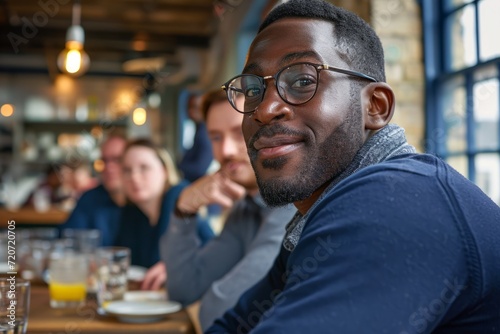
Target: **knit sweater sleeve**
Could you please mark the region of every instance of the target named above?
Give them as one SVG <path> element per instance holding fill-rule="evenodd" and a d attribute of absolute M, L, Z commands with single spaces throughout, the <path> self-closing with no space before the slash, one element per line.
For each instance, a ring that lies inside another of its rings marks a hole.
<path fill-rule="evenodd" d="M 272 308 L 281 304 L 284 300 L 280 297 L 285 283 L 284 274 L 286 270 L 286 264 L 289 253 L 282 245 L 280 251 L 268 273 L 254 285 L 244 292 L 235 306 L 227 311 L 224 316 L 216 320 L 212 326 L 204 332 L 208 334 L 245 333 L 249 333 L 259 322 L 262 316 Z"/>
<path fill-rule="evenodd" d="M 217 318 L 236 303 L 241 294 L 262 278 L 270 268 L 278 253 L 285 231 L 285 226 L 294 214 L 295 210 L 294 206 L 286 206 L 286 207 L 267 209 L 255 238 L 249 246 L 247 251 L 242 259 L 226 274 L 221 278 L 213 283 L 204 295 L 202 299 L 199 316 L 202 329 L 207 329 L 212 323 Z"/>
<path fill-rule="evenodd" d="M 367 168 L 342 182 L 311 212 L 299 242 L 281 267 L 275 264 L 269 275 L 241 298 L 236 306 L 206 332 L 209 333 L 294 333 L 340 333 L 347 334 L 370 333 L 437 333 L 436 329 L 462 314 L 478 311 L 481 281 L 469 278 L 482 275 L 478 262 L 474 263 L 474 247 L 468 247 L 461 227 L 464 217 L 449 200 L 449 193 L 436 182 L 436 169 L 432 166 L 419 166 L 409 169 L 405 165 L 390 164 Z M 494 334 L 493 327 L 484 326 L 475 331 L 451 331 L 455 333 L 481 332 Z M 490 205 L 483 208 L 498 218 L 498 213 Z M 497 230 L 493 220 L 484 223 Z M 281 286 L 283 291 L 275 295 Z M 489 316 L 494 321 L 492 312 Z"/>
<path fill-rule="evenodd" d="M 239 260 L 243 255 L 243 249 L 238 234 L 238 227 L 236 222 L 226 224 L 221 234 L 200 248 L 201 241 L 197 231 L 197 218 L 180 218 L 172 214 L 169 228 L 160 241 L 160 251 L 162 259 L 166 264 L 168 276 L 167 281 L 167 288 L 171 299 L 187 305 L 201 298 L 212 283 L 230 270 Z"/>

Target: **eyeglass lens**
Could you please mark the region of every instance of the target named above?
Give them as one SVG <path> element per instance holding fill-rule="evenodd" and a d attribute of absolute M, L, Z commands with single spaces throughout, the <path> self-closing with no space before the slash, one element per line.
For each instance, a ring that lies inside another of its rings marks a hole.
<path fill-rule="evenodd" d="M 275 75 L 277 89 L 282 99 L 288 103 L 293 104 L 300 104 L 305 103 L 313 97 L 316 91 L 318 78 L 318 72 L 315 66 L 311 64 L 305 64 L 304 63 L 290 66 L 283 69 Z M 243 75 L 234 79 L 229 85 L 229 92 L 228 96 L 232 105 L 240 112 L 251 112 L 255 110 L 262 101 L 266 88 L 266 84 L 263 78 L 255 75 Z M 244 107 L 238 106 L 236 102 L 240 97 L 244 97 Z"/>

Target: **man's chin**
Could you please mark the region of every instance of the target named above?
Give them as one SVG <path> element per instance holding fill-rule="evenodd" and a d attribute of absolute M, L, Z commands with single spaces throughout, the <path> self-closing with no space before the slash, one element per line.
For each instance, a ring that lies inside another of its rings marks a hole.
<path fill-rule="evenodd" d="M 261 161 L 259 161 L 253 165 L 257 178 L 265 182 L 287 182 L 287 175 L 295 175 L 297 169 L 292 165 L 288 159 L 278 158 L 273 159 L 268 159 Z"/>
<path fill-rule="evenodd" d="M 283 206 L 289 204 L 307 197 L 306 195 L 298 193 L 295 188 L 292 181 L 284 179 L 277 174 L 276 177 L 272 177 L 263 179 L 258 177 L 258 185 L 260 193 L 263 199 L 269 206 L 276 207 Z"/>

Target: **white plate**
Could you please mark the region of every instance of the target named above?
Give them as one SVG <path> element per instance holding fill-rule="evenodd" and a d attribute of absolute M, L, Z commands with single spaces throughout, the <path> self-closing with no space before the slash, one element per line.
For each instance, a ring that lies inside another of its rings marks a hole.
<path fill-rule="evenodd" d="M 138 290 L 136 291 L 129 291 L 125 292 L 123 300 L 127 301 L 165 301 L 166 299 L 166 292 L 164 291 L 144 291 Z"/>
<path fill-rule="evenodd" d="M 171 301 L 123 301 L 110 302 L 105 309 L 106 313 L 117 317 L 120 321 L 132 323 L 142 323 L 158 321 L 162 319 L 167 315 L 178 311 L 182 308 L 179 303 Z"/>
<path fill-rule="evenodd" d="M 127 272 L 127 279 L 131 281 L 143 281 L 147 271 L 147 268 L 139 266 L 135 266 L 134 265 L 130 266 Z"/>

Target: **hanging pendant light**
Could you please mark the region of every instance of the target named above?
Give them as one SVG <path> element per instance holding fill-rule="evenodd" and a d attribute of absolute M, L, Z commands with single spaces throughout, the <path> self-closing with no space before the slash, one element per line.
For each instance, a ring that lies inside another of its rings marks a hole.
<path fill-rule="evenodd" d="M 72 19 L 72 24 L 67 31 L 66 40 L 66 48 L 59 54 L 57 63 L 60 70 L 63 72 L 73 76 L 79 76 L 85 73 L 88 69 L 90 62 L 89 56 L 83 49 L 85 37 L 84 31 L 80 24 L 81 8 L 80 0 L 75 0 L 73 4 Z"/>

